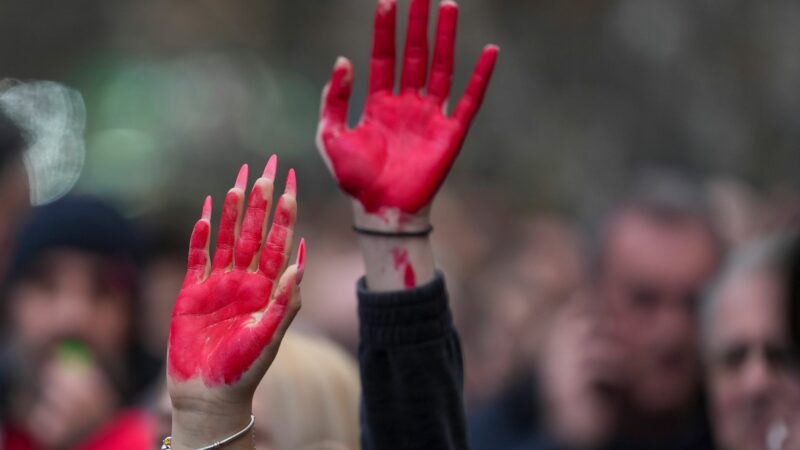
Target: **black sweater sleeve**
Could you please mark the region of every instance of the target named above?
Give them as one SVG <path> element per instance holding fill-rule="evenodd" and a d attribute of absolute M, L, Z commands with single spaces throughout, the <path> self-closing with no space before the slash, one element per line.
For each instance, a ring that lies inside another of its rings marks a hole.
<path fill-rule="evenodd" d="M 422 449 L 467 449 L 463 399 L 463 368 L 460 342 L 453 324 L 443 277 L 438 273 L 436 279 L 429 284 L 411 290 L 381 293 L 367 291 L 364 278 L 358 284 L 360 328 L 359 360 L 362 383 L 361 433 L 362 450 Z"/>

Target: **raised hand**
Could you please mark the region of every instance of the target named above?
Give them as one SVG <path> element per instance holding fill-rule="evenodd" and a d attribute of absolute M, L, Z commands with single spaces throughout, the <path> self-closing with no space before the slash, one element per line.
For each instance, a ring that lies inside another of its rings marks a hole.
<path fill-rule="evenodd" d="M 301 239 L 297 257 L 297 263 L 287 268 L 296 216 L 296 187 L 294 170 L 289 171 L 285 191 L 278 201 L 269 234 L 266 227 L 273 191 L 277 162 L 274 155 L 267 164 L 263 174 L 255 183 L 243 219 L 244 191 L 247 184 L 247 165 L 243 166 L 235 185 L 225 197 L 215 255 L 212 263 L 209 255 L 211 198 L 206 199 L 201 218 L 195 225 L 191 239 L 186 277 L 174 309 L 170 331 L 167 370 L 170 394 L 175 410 L 195 412 L 199 410 L 220 416 L 230 407 L 238 415 L 249 415 L 253 392 L 277 353 L 281 338 L 300 307 L 299 285 L 303 275 L 305 244 Z M 232 432 L 246 424 L 245 418 L 231 424 L 226 431 Z"/>
<path fill-rule="evenodd" d="M 412 0 L 399 93 L 394 94 L 396 0 L 380 0 L 377 7 L 369 84 L 369 92 L 362 119 L 356 128 L 350 130 L 347 125 L 348 104 L 352 89 L 353 66 L 346 58 L 339 58 L 334 66 L 332 78 L 324 90 L 317 140 L 317 145 L 340 187 L 360 204 L 366 214 L 379 216 L 386 220 L 403 222 L 403 216 L 417 214 L 428 205 L 444 180 L 461 147 L 469 127 L 480 106 L 496 61 L 498 48 L 490 44 L 483 50 L 466 91 L 451 116 L 446 116 L 445 105 L 450 94 L 454 60 L 454 52 L 458 7 L 454 1 L 446 0 L 440 4 L 433 58 L 425 92 L 426 78 L 428 71 L 428 30 L 429 0 Z"/>

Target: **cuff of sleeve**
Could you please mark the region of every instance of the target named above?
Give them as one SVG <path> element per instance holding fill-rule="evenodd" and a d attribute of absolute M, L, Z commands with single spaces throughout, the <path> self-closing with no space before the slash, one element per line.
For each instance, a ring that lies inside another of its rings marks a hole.
<path fill-rule="evenodd" d="M 360 321 L 360 333 L 362 343 L 367 342 L 374 346 L 391 345 L 410 345 L 423 343 L 443 338 L 453 331 L 453 324 L 443 275 L 438 271 L 434 280 L 427 284 L 408 290 L 388 292 L 373 292 L 368 290 L 365 278 L 361 278 L 358 283 L 358 295 L 359 301 L 358 310 Z"/>

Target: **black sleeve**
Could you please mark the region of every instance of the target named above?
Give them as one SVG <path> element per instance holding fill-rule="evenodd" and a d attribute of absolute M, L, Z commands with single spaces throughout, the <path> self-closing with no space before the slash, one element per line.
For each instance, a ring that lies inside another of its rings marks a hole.
<path fill-rule="evenodd" d="M 360 328 L 359 360 L 362 385 L 361 432 L 362 450 L 423 449 L 467 449 L 463 399 L 463 368 L 460 342 L 453 324 L 443 277 L 438 273 L 436 279 L 429 284 L 411 290 L 382 293 L 368 291 L 363 278 L 358 284 Z"/>

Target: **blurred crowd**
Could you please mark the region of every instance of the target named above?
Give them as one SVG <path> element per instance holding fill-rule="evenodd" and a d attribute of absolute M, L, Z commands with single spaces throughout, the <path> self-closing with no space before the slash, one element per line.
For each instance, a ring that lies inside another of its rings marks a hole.
<path fill-rule="evenodd" d="M 790 324 L 791 270 L 797 270 L 800 193 L 796 182 L 800 117 L 800 51 L 786 42 L 799 42 L 800 7 L 794 2 L 687 1 L 533 2 L 476 2 L 465 21 L 477 43 L 496 33 L 509 54 L 463 156 L 432 212 L 438 265 L 446 274 L 465 357 L 465 396 L 472 449 L 711 449 L 734 450 L 800 448 L 800 377 Z M 365 56 L 367 44 L 349 29 L 372 12 L 351 2 L 294 2 L 317 14 L 276 2 L 201 2 L 189 12 L 177 2 L 106 2 L 83 0 L 84 12 L 43 15 L 25 52 L 15 52 L 15 39 L 0 39 L 0 57 L 8 62 L 0 76 L 68 79 L 85 95 L 33 83 L 8 82 L 0 88 L 0 450 L 155 449 L 171 425 L 163 369 L 172 304 L 183 280 L 189 233 L 205 194 L 233 182 L 218 175 L 250 158 L 262 160 L 276 147 L 300 168 L 300 228 L 312 246 L 303 288 L 304 307 L 255 398 L 259 450 L 358 449 L 359 376 L 353 355 L 358 347 L 355 283 L 364 271 L 349 221 L 349 204 L 336 195 L 312 149 L 318 90 L 338 47 Z M 25 37 L 30 17 L 42 1 L 0 4 L 2 33 Z M 297 52 L 292 38 L 310 51 Z M 732 43 L 731 29 L 743 30 Z"/>

